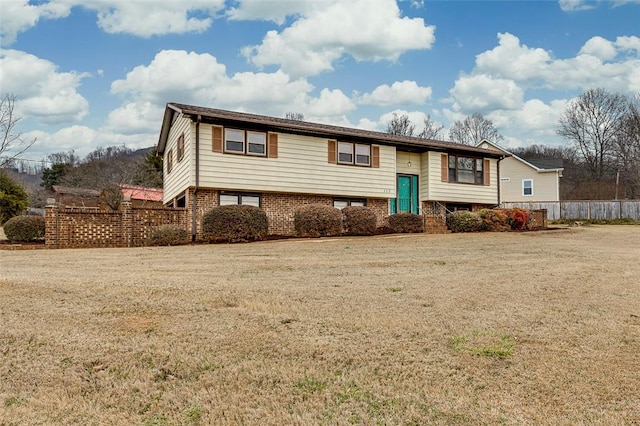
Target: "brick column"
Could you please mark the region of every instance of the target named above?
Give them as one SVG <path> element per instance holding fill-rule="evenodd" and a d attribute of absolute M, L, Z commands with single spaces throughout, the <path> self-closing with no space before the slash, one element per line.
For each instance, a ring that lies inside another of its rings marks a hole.
<path fill-rule="evenodd" d="M 45 210 L 45 248 L 58 248 L 58 208 L 56 204 L 54 199 L 47 199 L 47 204 Z"/>
<path fill-rule="evenodd" d="M 122 244 L 126 247 L 133 247 L 133 223 L 132 204 L 131 199 L 127 197 L 121 203 L 120 210 L 121 208 L 121 215 L 122 237 Z"/>

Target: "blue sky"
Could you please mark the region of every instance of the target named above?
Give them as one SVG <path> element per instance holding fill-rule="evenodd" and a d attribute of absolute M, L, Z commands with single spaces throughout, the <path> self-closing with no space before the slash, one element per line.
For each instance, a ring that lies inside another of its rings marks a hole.
<path fill-rule="evenodd" d="M 22 158 L 38 161 L 49 153 L 72 150 L 82 156 L 99 146 L 124 145 L 135 149 L 156 144 L 165 103 L 169 101 L 283 117 L 286 112 L 303 112 L 306 120 L 383 131 L 393 112 L 407 113 L 420 131 L 425 115 L 445 126 L 445 140 L 451 123 L 477 112 L 492 120 L 505 139 L 501 144 L 507 148 L 535 144 L 557 145 L 566 143 L 555 135 L 558 119 L 569 101 L 586 89 L 598 87 L 629 94 L 640 93 L 640 0 L 599 1 L 566 0 L 554 1 L 282 0 L 51 0 L 47 1 L 3 0 L 0 4 L 0 92 L 15 94 L 23 138 L 38 141 Z"/>

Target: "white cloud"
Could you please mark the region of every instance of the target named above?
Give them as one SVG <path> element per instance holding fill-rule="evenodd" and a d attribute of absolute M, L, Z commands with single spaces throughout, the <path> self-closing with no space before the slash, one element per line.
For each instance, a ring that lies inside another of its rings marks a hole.
<path fill-rule="evenodd" d="M 464 76 L 459 78 L 450 92 L 455 101 L 456 108 L 462 111 L 470 114 L 475 113 L 479 113 L 483 114 L 490 110 L 501 109 L 511 110 L 520 108 L 522 105 L 524 92 L 514 81 L 507 79 L 496 78 L 483 74 L 478 75 Z"/>
<path fill-rule="evenodd" d="M 417 105 L 424 104 L 427 100 L 431 98 L 432 90 L 430 87 L 421 87 L 414 81 L 405 80 L 401 82 L 396 81 L 390 86 L 385 84 L 377 87 L 370 93 L 365 94 L 360 97 L 358 101 L 360 104 L 369 105 L 387 106 L 396 105 Z"/>
<path fill-rule="evenodd" d="M 508 33 L 498 34 L 499 43 L 497 47 L 477 55 L 475 68 L 472 74 L 486 74 L 496 78 L 510 79 L 527 88 L 566 89 L 580 90 L 595 87 L 602 87 L 614 91 L 625 91 L 634 90 L 634 75 L 640 64 L 640 59 L 636 53 L 635 57 L 632 52 L 640 52 L 640 38 L 633 36 L 618 37 L 614 42 L 599 36 L 591 38 L 582 46 L 578 55 L 572 58 L 560 59 L 552 58 L 550 53 L 540 48 L 530 48 L 520 42 L 516 36 Z M 627 52 L 626 56 L 621 54 Z"/>
<path fill-rule="evenodd" d="M 611 60 L 615 58 L 617 54 L 616 48 L 613 43 L 599 36 L 595 36 L 586 42 L 581 49 L 579 53 L 590 55 L 600 59 L 604 61 Z"/>
<path fill-rule="evenodd" d="M 593 2 L 589 3 L 585 0 L 559 0 L 560 9 L 566 12 L 578 11 L 591 9 L 594 7 Z"/>
<path fill-rule="evenodd" d="M 147 37 L 164 34 L 194 32 L 202 32 L 210 27 L 217 12 L 224 8 L 224 0 L 190 0 L 189 2 L 169 1 L 162 2 L 162 6 L 158 7 L 145 1 L 95 0 L 51 0 L 37 4 L 32 4 L 27 0 L 5 0 L 0 3 L 0 10 L 2 17 L 2 25 L 1 30 L 3 44 L 10 44 L 14 42 L 18 33 L 23 32 L 35 26 L 40 19 L 56 19 L 68 16 L 73 7 L 82 7 L 97 13 L 97 25 L 107 33 L 125 33 L 143 37 Z"/>
<path fill-rule="evenodd" d="M 291 0 L 277 1 L 251 0 L 238 0 L 238 7 L 232 7 L 226 12 L 230 20 L 263 20 L 272 21 L 280 25 L 284 23 L 287 16 L 293 16 L 301 14 L 307 14 L 315 8 L 325 6 L 329 0 L 321 2 Z"/>
<path fill-rule="evenodd" d="M 65 17 L 69 15 L 71 7 L 63 3 L 55 2 L 49 2 L 38 4 L 30 4 L 29 0 L 3 0 L 0 4 L 0 14 L 1 18 L 0 33 L 0 37 L 3 45 L 11 45 L 16 39 L 18 33 L 23 32 L 35 26 L 40 19 L 55 19 Z"/>
<path fill-rule="evenodd" d="M 402 53 L 409 50 L 430 48 L 435 40 L 434 27 L 425 25 L 423 18 L 401 17 L 399 8 L 394 0 L 335 0 L 319 3 L 322 7 L 313 8 L 281 32 L 269 31 L 260 45 L 247 47 L 243 51 L 244 56 L 259 68 L 268 65 L 280 65 L 283 71 L 292 76 L 309 76 L 333 69 L 333 62 L 347 54 L 359 61 L 397 60 Z"/>
<path fill-rule="evenodd" d="M 162 7 L 155 7 L 147 2 L 135 1 L 101 0 L 83 0 L 76 3 L 86 8 L 97 12 L 99 26 L 107 33 L 125 33 L 143 37 L 164 34 L 177 34 L 189 32 L 203 32 L 211 26 L 215 13 L 224 7 L 224 0 L 191 0 L 187 2 L 175 1 L 168 1 L 162 2 Z"/>
<path fill-rule="evenodd" d="M 159 52 L 149 64 L 137 66 L 122 79 L 114 81 L 111 86 L 112 93 L 120 95 L 125 99 L 123 105 L 109 114 L 108 130 L 129 134 L 137 132 L 156 130 L 162 117 L 162 110 L 167 102 L 176 102 L 258 113 L 282 117 L 287 112 L 300 112 L 309 120 L 339 124 L 347 123 L 345 115 L 355 109 L 355 103 L 340 90 L 322 89 L 318 96 L 311 95 L 315 88 L 305 79 L 293 80 L 284 72 L 264 73 L 241 72 L 228 76 L 225 67 L 212 55 L 184 51 L 169 50 Z"/>
<path fill-rule="evenodd" d="M 498 33 L 498 46 L 490 50 L 477 55 L 476 60 L 476 72 L 499 75 L 500 77 L 518 80 L 526 80 L 539 78 L 546 68 L 551 58 L 550 54 L 543 49 L 539 48 L 530 48 L 525 45 L 521 45 L 519 38 L 509 33 Z"/>
<path fill-rule="evenodd" d="M 83 78 L 89 77 L 87 73 L 67 72 L 60 72 L 55 64 L 27 53 L 16 50 L 0 50 L 0 86 L 3 90 L 17 96 L 16 111 L 23 117 L 33 117 L 45 123 L 61 123 L 80 120 L 87 114 L 89 107 L 87 100 L 77 92 Z"/>

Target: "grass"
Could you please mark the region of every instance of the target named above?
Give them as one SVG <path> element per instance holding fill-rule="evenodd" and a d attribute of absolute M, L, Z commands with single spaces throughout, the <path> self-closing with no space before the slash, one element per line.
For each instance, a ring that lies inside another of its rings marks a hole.
<path fill-rule="evenodd" d="M 0 424 L 124 424 L 157 425 L 239 424 L 248 425 L 311 424 L 413 425 L 488 424 L 632 424 L 640 422 L 640 283 L 640 227 L 594 225 L 543 232 L 517 233 L 386 236 L 274 241 L 236 245 L 210 245 L 122 249 L 6 251 L 0 255 Z"/>

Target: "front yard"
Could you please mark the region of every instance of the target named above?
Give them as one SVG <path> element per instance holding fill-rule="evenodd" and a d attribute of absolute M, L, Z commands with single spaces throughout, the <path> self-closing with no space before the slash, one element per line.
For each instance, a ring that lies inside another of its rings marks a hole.
<path fill-rule="evenodd" d="M 640 423 L 640 226 L 591 226 L 543 232 L 430 235 L 423 234 L 275 241 L 234 245 L 203 245 L 160 248 L 0 251 L 0 424 L 233 424 L 256 425 L 309 424 L 627 424 Z"/>

